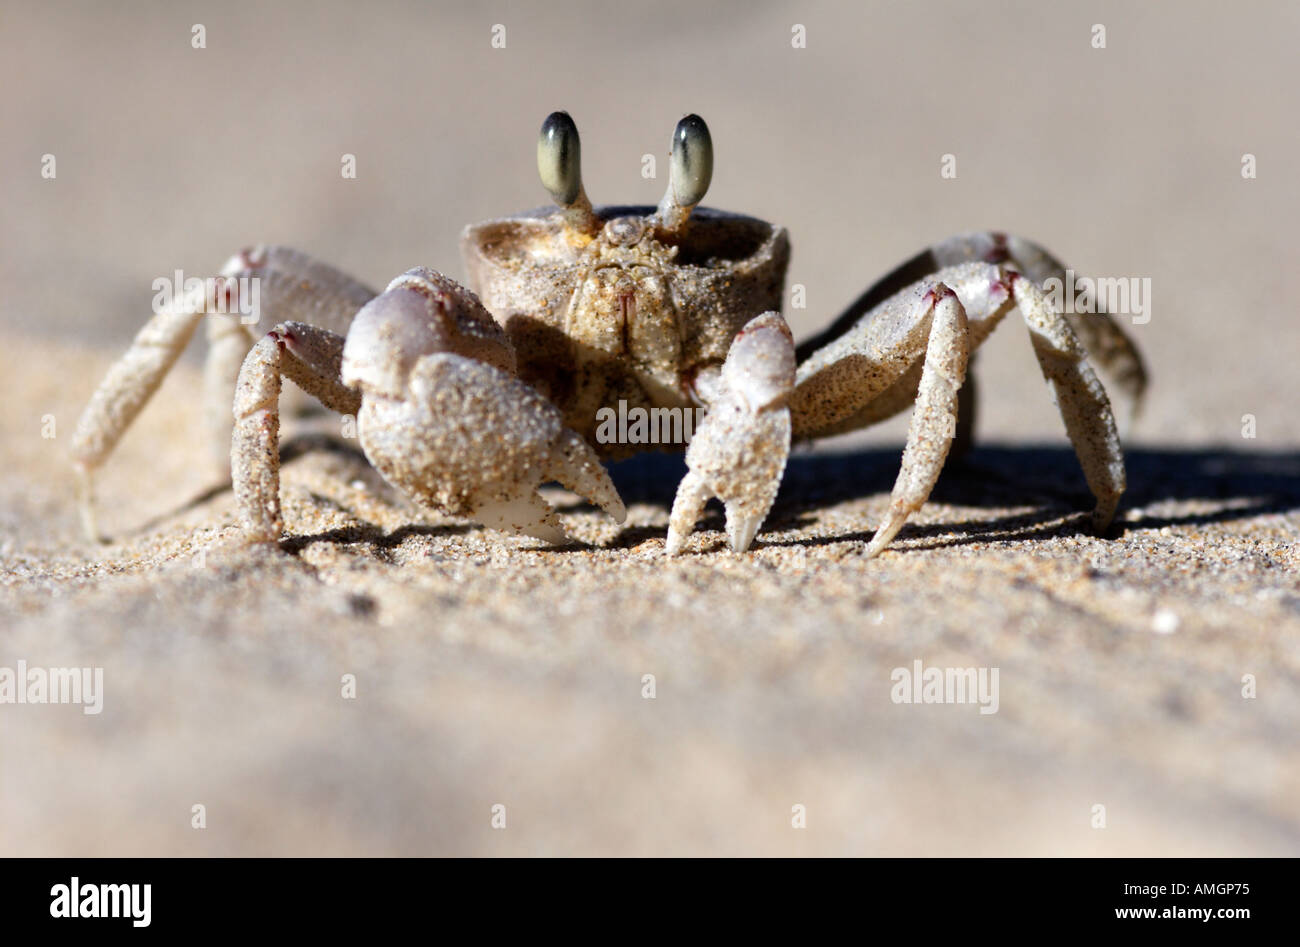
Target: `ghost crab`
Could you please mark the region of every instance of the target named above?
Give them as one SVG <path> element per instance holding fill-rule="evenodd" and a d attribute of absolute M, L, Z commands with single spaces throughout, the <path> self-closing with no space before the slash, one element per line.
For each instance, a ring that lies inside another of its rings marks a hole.
<path fill-rule="evenodd" d="M 789 245 L 785 229 L 754 218 L 699 207 L 712 176 L 712 142 L 705 122 L 691 114 L 674 129 L 668 189 L 658 207 L 592 207 L 582 187 L 578 130 L 566 112 L 547 117 L 538 142 L 538 171 L 556 206 L 467 227 L 461 245 L 473 292 L 428 268 L 410 269 L 379 294 L 337 270 L 286 247 L 260 247 L 235 255 L 209 289 L 156 313 L 97 390 L 79 422 L 73 455 L 83 478 L 83 510 L 90 533 L 90 478 L 184 348 L 216 294 L 237 292 L 242 278 L 257 277 L 274 327 L 262 335 L 228 317 L 209 317 L 206 397 L 219 451 L 226 446 L 243 529 L 251 541 L 281 539 L 278 432 L 281 379 L 286 376 L 328 408 L 352 416 L 366 456 L 390 483 L 418 502 L 490 527 L 559 543 L 567 538 L 555 512 L 536 491 L 542 482 L 557 481 L 623 521 L 626 511 L 601 462 L 639 449 L 596 436 L 600 408 L 708 409 L 686 451 L 687 470 L 672 507 L 665 549 L 680 553 L 709 497 L 723 500 L 730 547 L 746 551 L 775 499 L 792 442 L 858 429 L 916 405 L 887 517 L 864 552 L 869 558 L 884 548 L 928 497 L 954 441 L 968 438 L 974 410 L 966 375 L 971 353 L 1012 308 L 1020 310 L 1096 503 L 1091 519 L 1098 532 L 1108 527 L 1125 486 L 1124 465 L 1110 403 L 1087 358 L 1089 352 L 1136 404 L 1146 381 L 1141 359 L 1123 331 L 1107 315 L 1067 317 L 1053 309 L 1039 284 L 1064 268 L 1035 244 L 993 232 L 954 237 L 923 252 L 876 283 L 821 335 L 796 349 L 780 310 Z"/>

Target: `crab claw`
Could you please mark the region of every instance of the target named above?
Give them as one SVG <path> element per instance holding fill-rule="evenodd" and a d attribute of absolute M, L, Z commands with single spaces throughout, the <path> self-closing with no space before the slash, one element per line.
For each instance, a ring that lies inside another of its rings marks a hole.
<path fill-rule="evenodd" d="M 489 327 L 495 324 L 472 293 L 431 271 L 411 271 L 358 312 L 345 346 L 342 363 L 343 383 L 363 390 L 357 428 L 362 447 L 371 462 L 389 482 L 413 498 L 450 515 L 463 516 L 494 529 L 528 535 L 557 545 L 568 540 L 555 512 L 537 492 L 539 484 L 553 480 L 594 502 L 620 523 L 626 518 L 624 505 L 591 447 L 563 423 L 559 410 L 535 390 L 506 370 L 514 358 L 484 358 L 498 351 Z"/>
<path fill-rule="evenodd" d="M 716 496 L 724 502 L 728 540 L 736 553 L 748 549 L 776 497 L 791 444 L 791 419 L 786 404 L 795 382 L 795 355 L 791 332 L 779 313 L 768 312 L 750 321 L 735 338 L 720 374 L 714 398 L 686 453 L 688 472 L 680 485 L 672 509 L 666 549 L 671 556 L 680 553 L 709 497 Z"/>

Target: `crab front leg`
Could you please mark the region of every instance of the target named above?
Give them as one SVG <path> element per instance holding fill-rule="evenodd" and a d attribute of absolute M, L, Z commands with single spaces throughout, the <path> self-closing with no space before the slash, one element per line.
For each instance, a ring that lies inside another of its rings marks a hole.
<path fill-rule="evenodd" d="M 306 323 L 288 322 L 276 326 L 250 350 L 242 364 L 235 389 L 230 457 L 233 488 L 244 534 L 251 541 L 277 541 L 283 530 L 279 490 L 279 404 L 282 377 L 288 377 L 327 407 L 342 414 L 356 415 L 361 409 L 361 395 L 341 383 L 340 371 L 345 339 L 336 333 Z"/>
<path fill-rule="evenodd" d="M 789 328 L 778 312 L 768 312 L 750 321 L 735 338 L 710 394 L 708 412 L 692 439 L 686 455 L 688 472 L 680 485 L 671 511 L 666 550 L 671 556 L 681 552 L 709 497 L 717 496 L 724 502 L 728 540 L 735 552 L 747 550 L 775 499 L 788 457 L 791 440 L 791 421 L 787 401 L 795 381 L 794 345 Z"/>

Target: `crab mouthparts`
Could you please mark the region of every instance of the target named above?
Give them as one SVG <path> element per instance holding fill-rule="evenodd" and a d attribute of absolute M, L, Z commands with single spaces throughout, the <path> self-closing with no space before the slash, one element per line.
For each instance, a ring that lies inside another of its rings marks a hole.
<path fill-rule="evenodd" d="M 619 307 L 620 315 L 625 326 L 630 323 L 636 318 L 636 295 L 635 291 L 620 291 L 617 298 Z"/>
<path fill-rule="evenodd" d="M 628 353 L 631 349 L 631 342 L 629 335 L 636 316 L 636 292 L 629 290 L 619 291 L 617 298 L 621 323 L 622 350 Z"/>

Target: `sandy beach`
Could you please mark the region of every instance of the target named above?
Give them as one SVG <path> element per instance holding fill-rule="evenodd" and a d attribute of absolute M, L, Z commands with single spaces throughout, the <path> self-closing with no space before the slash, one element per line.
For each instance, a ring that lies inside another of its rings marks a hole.
<path fill-rule="evenodd" d="M 322 10 L 142 4 L 117 18 L 96 5 L 12 4 L 0 34 L 5 149 L 0 154 L 0 366 L 6 398 L 0 418 L 0 666 L 103 668 L 102 712 L 71 705 L 0 704 L 0 855 L 1300 855 L 1300 340 L 1294 300 L 1297 138 L 1296 12 L 1279 4 L 1180 4 L 1178 14 L 1105 3 L 1074 12 L 1017 4 L 640 6 L 506 4 L 490 14 L 391 3 L 382 17 L 342 4 Z M 787 285 L 804 285 L 809 306 L 786 313 L 798 339 L 814 334 L 875 277 L 939 237 L 986 226 L 1034 237 L 1084 273 L 1151 279 L 1150 320 L 1129 324 L 1152 372 L 1146 408 L 1125 432 L 1129 488 L 1112 537 L 1088 534 L 1089 494 L 1017 318 L 1009 319 L 976 359 L 980 411 L 975 450 L 946 469 L 931 500 L 877 560 L 861 555 L 887 509 L 908 420 L 798 449 L 752 551 L 731 554 L 716 503 L 680 559 L 662 549 L 682 458 L 650 454 L 611 467 L 630 514 L 622 527 L 558 486 L 545 489 L 577 543 L 556 550 L 412 507 L 320 416 L 288 424 L 282 441 L 286 540 L 275 550 L 243 545 L 230 489 L 211 473 L 203 429 L 201 339 L 177 366 L 97 477 L 104 546 L 81 540 L 67 445 L 89 394 L 149 315 L 152 280 L 176 270 L 207 276 L 238 247 L 265 240 L 297 245 L 377 286 L 418 263 L 464 278 L 456 242 L 463 224 L 542 204 L 534 157 L 536 126 L 551 109 L 568 108 L 582 129 L 586 184 L 596 202 L 657 202 L 664 182 L 641 177 L 642 154 L 664 155 L 673 123 L 688 110 L 707 117 L 719 152 L 708 204 L 783 222 L 795 248 Z M 894 670 L 924 667 L 998 669 L 998 707 L 894 702 Z M 806 25 L 807 48 L 791 47 L 792 24 Z M 356 156 L 357 178 L 339 177 L 344 154 Z M 939 176 L 943 155 L 956 155 L 956 179 Z M 1089 44 L 1096 22 L 1106 24 L 1106 48 Z M 41 177 L 44 154 L 57 156 L 57 177 Z"/>

